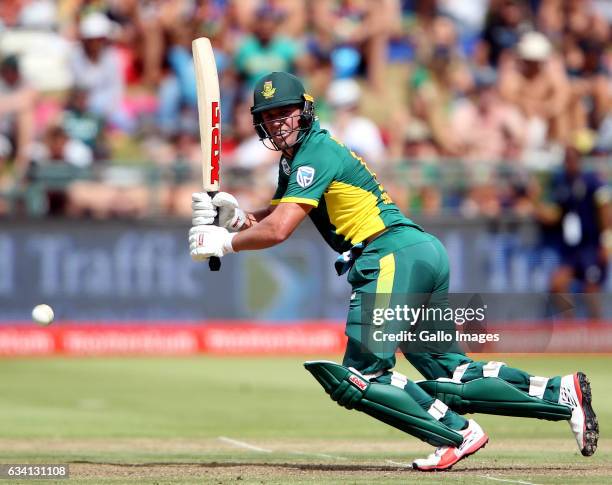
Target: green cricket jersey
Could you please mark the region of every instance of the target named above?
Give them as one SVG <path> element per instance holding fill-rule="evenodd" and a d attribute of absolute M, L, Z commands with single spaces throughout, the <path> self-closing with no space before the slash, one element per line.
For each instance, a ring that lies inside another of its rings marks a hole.
<path fill-rule="evenodd" d="M 381 230 L 394 226 L 418 226 L 402 214 L 362 159 L 340 142 L 334 138 L 315 121 L 311 129 L 299 147 L 292 161 L 282 157 L 280 161 L 278 187 L 270 205 L 288 202 L 307 204 L 314 207 L 309 214 L 313 222 L 328 244 L 337 252 L 343 252 Z"/>

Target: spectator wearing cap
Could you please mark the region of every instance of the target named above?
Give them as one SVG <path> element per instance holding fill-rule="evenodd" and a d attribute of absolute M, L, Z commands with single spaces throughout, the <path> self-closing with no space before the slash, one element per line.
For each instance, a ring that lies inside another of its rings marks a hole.
<path fill-rule="evenodd" d="M 499 86 L 502 97 L 519 108 L 527 122 L 527 131 L 526 148 L 531 154 L 526 155 L 528 160 L 533 159 L 533 154 L 540 153 L 550 141 L 565 144 L 569 139 L 569 105 L 571 92 L 569 83 L 562 60 L 553 51 L 551 43 L 543 34 L 534 31 L 524 34 L 517 46 L 515 58 L 504 63 L 500 70 Z"/>
<path fill-rule="evenodd" d="M 366 162 L 375 166 L 379 165 L 384 161 L 385 149 L 379 129 L 373 121 L 359 114 L 359 105 L 361 93 L 361 89 L 356 80 L 352 79 L 333 80 L 327 92 L 327 100 L 332 110 L 332 120 L 328 126 L 324 126 L 335 137 L 356 153 L 364 158 Z"/>
<path fill-rule="evenodd" d="M 106 15 L 99 12 L 93 12 L 84 17 L 79 23 L 79 32 L 80 40 L 73 50 L 71 58 L 71 69 L 75 86 L 88 92 L 88 109 L 97 115 L 101 116 L 122 129 L 128 130 L 132 128 L 123 111 L 121 106 L 124 94 L 124 82 L 119 54 L 116 49 L 109 44 L 109 40 L 112 30 L 112 23 Z"/>

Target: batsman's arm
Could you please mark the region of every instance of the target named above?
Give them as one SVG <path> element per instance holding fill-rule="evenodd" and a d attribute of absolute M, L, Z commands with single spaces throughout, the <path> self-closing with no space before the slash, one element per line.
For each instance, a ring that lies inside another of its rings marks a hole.
<path fill-rule="evenodd" d="M 252 214 L 255 216 L 262 216 L 266 211 L 267 213 L 258 223 L 254 223 L 248 228 L 236 234 L 232 241 L 232 246 L 235 251 L 264 249 L 274 246 L 286 240 L 309 213 L 313 206 L 306 204 L 301 204 L 290 202 L 280 204 L 274 208 L 269 208 Z"/>
<path fill-rule="evenodd" d="M 241 232 L 257 224 L 271 214 L 277 206 L 270 206 L 267 208 L 248 213 L 247 214 L 247 219 L 244 225 L 241 230 Z"/>

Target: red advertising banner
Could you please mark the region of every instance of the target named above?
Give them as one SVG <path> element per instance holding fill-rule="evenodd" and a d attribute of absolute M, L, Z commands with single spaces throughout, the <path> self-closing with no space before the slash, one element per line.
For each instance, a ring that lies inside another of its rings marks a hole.
<path fill-rule="evenodd" d="M 22 324 L 0 326 L 0 356 L 39 356 L 56 354 L 76 356 L 133 355 L 193 355 L 202 353 L 220 355 L 311 354 L 339 353 L 344 350 L 346 339 L 343 326 L 337 323 L 316 321 L 293 325 L 282 325 L 250 324 L 214 322 L 206 325 L 184 324 L 177 322 L 168 322 L 162 325 L 135 322 L 131 324 L 62 323 L 43 328 Z"/>
<path fill-rule="evenodd" d="M 94 322 L 58 322 L 46 328 L 20 322 L 0 326 L 0 357 L 64 355 L 71 356 L 102 356 L 119 355 L 182 356 L 202 354 L 217 355 L 272 355 L 335 354 L 344 352 L 346 341 L 343 324 L 331 321 L 309 321 L 293 324 L 242 323 L 234 321 L 220 321 L 203 324 L 167 321 L 162 324 L 153 324 L 145 322 L 133 322 L 129 324 Z M 468 347 L 467 352 L 540 353 L 612 353 L 612 325 L 608 323 L 588 322 L 555 322 L 554 326 L 533 322 L 528 325 L 516 325 L 504 327 L 499 341 Z M 496 332 L 490 328 L 487 332 Z"/>

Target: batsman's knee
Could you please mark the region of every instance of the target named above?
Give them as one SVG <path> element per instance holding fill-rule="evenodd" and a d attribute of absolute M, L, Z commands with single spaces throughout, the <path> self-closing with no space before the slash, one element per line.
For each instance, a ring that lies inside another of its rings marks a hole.
<path fill-rule="evenodd" d="M 348 409 L 353 409 L 362 398 L 369 385 L 368 380 L 358 372 L 332 362 L 322 361 L 317 361 L 304 364 L 322 386 L 326 393 L 330 395 L 331 399 Z"/>
<path fill-rule="evenodd" d="M 341 382 L 337 387 L 331 394 L 331 399 L 335 401 L 340 405 L 348 409 L 353 409 L 358 402 L 363 398 L 363 392 L 361 391 L 345 380 Z"/>

